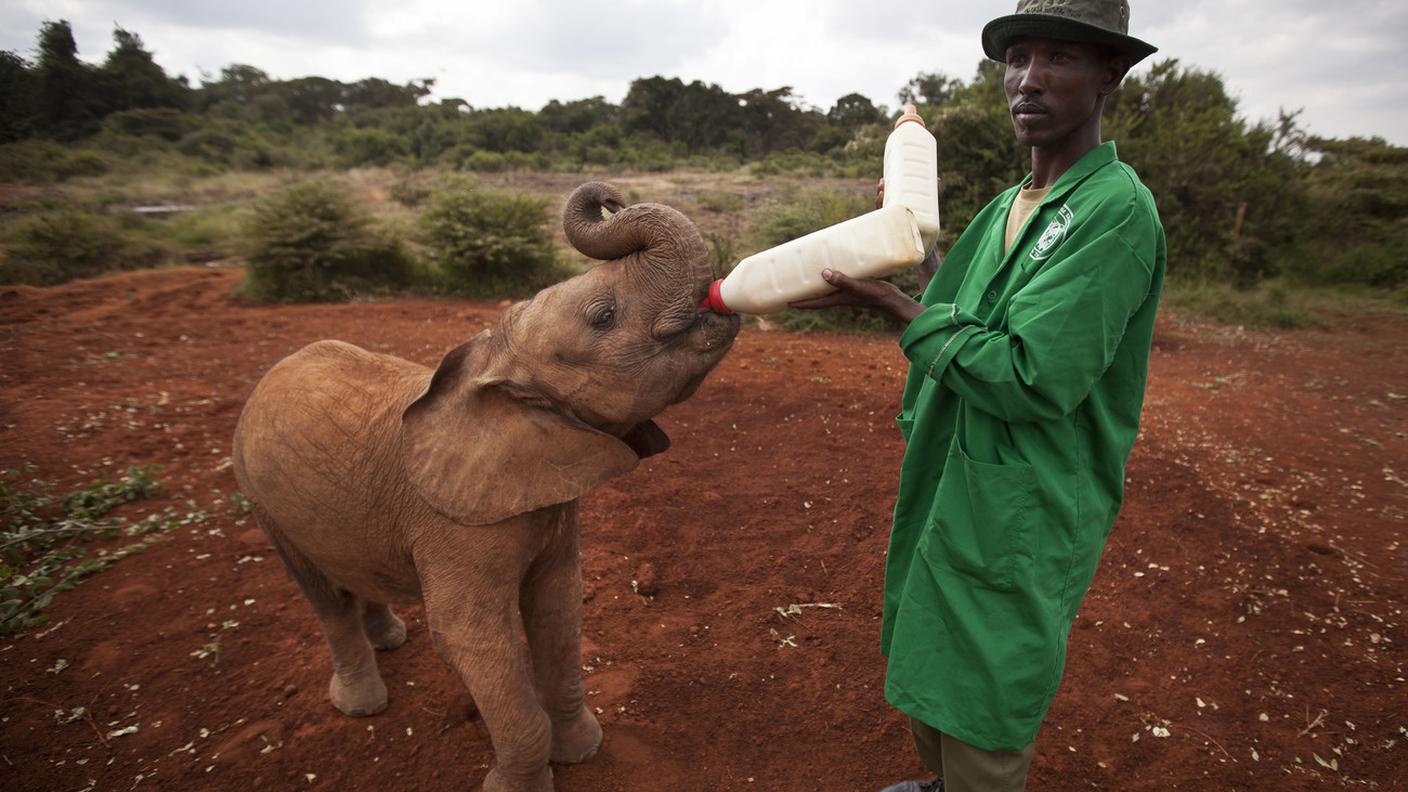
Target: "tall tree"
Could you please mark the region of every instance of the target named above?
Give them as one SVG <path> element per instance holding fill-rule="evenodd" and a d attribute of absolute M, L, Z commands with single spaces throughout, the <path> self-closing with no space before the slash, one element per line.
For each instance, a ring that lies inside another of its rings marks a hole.
<path fill-rule="evenodd" d="M 840 97 L 827 115 L 827 121 L 849 132 L 853 132 L 859 127 L 867 124 L 876 123 L 884 120 L 882 113 L 867 97 L 858 93 L 853 93 Z"/>
<path fill-rule="evenodd" d="M 947 102 L 962 85 L 962 81 L 936 72 L 920 72 L 899 90 L 898 97 L 903 105 L 911 103 L 921 105 L 939 106 Z"/>
<path fill-rule="evenodd" d="M 47 21 L 42 24 L 39 39 L 39 56 L 36 70 L 38 79 L 37 106 L 38 131 L 60 139 L 72 139 L 94 131 L 102 115 L 99 94 L 99 81 L 96 70 L 78 59 L 77 48 L 69 23 L 65 20 L 54 22 Z"/>
<path fill-rule="evenodd" d="M 117 26 L 113 31 L 114 47 L 109 53 L 102 67 L 108 107 L 114 111 L 157 107 L 184 108 L 188 104 L 189 90 L 182 82 L 170 78 L 155 61 L 152 53 L 145 48 L 140 36 Z"/>
<path fill-rule="evenodd" d="M 244 109 L 252 106 L 257 96 L 266 93 L 271 82 L 270 76 L 262 70 L 248 64 L 232 64 L 223 68 L 218 79 L 214 80 L 203 79 L 198 94 L 198 106 L 201 111 L 210 111 L 219 108 L 218 112 L 228 115 L 237 115 Z"/>
<path fill-rule="evenodd" d="M 35 109 L 36 81 L 28 63 L 21 57 L 10 51 L 0 51 L 0 143 L 11 142 L 25 138 L 32 134 Z"/>

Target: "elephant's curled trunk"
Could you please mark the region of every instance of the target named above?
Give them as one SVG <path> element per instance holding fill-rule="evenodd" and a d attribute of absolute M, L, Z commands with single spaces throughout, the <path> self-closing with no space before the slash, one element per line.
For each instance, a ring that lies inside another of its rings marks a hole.
<path fill-rule="evenodd" d="M 661 204 L 647 203 L 626 206 L 619 192 L 612 186 L 599 182 L 587 182 L 573 191 L 564 208 L 563 225 L 566 238 L 578 251 L 593 259 L 612 260 L 641 252 L 643 263 L 655 266 L 686 266 L 694 278 L 708 277 L 711 273 L 708 249 L 694 224 L 679 211 Z M 602 216 L 603 207 L 613 212 L 609 219 Z"/>

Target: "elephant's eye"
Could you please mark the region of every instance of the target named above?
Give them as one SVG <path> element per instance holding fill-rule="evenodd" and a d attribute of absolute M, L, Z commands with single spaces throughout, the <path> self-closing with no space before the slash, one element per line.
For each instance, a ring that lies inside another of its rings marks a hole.
<path fill-rule="evenodd" d="M 598 329 L 608 329 L 614 324 L 615 316 L 615 306 L 606 306 L 598 311 L 591 321 L 592 326 Z"/>

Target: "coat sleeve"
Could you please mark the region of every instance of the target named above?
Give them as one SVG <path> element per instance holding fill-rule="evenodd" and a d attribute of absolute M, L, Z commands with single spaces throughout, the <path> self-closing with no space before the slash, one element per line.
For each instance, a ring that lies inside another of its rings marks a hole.
<path fill-rule="evenodd" d="M 991 329 L 975 316 L 953 304 L 934 304 L 912 322 L 899 341 L 911 363 L 973 406 L 1011 423 L 1050 420 L 1070 414 L 1086 397 L 1113 360 L 1129 320 L 1150 294 L 1155 258 L 1155 221 L 1131 201 L 1113 211 L 1101 206 L 1063 244 L 1055 257 L 1009 300 L 1006 329 Z"/>

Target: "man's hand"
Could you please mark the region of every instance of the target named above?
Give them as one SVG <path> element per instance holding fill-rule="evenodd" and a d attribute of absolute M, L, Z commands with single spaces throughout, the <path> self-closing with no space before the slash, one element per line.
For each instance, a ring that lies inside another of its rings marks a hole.
<path fill-rule="evenodd" d="M 829 268 L 822 271 L 822 277 L 838 291 L 831 294 L 791 303 L 790 307 L 802 309 L 817 309 L 840 306 L 871 308 L 885 313 L 907 324 L 924 311 L 924 306 L 915 301 L 894 285 L 883 281 L 852 278 L 838 271 Z"/>
<path fill-rule="evenodd" d="M 831 285 L 837 288 L 837 292 L 819 297 L 790 303 L 790 307 L 801 309 L 818 309 L 843 306 L 875 309 L 890 315 L 906 325 L 925 310 L 924 306 L 892 284 L 884 281 L 852 278 L 840 272 L 826 268 L 822 273 L 823 278 Z M 921 291 L 925 288 L 941 262 L 936 248 L 919 264 L 918 271 Z M 877 184 L 875 204 L 877 209 L 883 207 L 885 184 L 883 177 Z"/>

